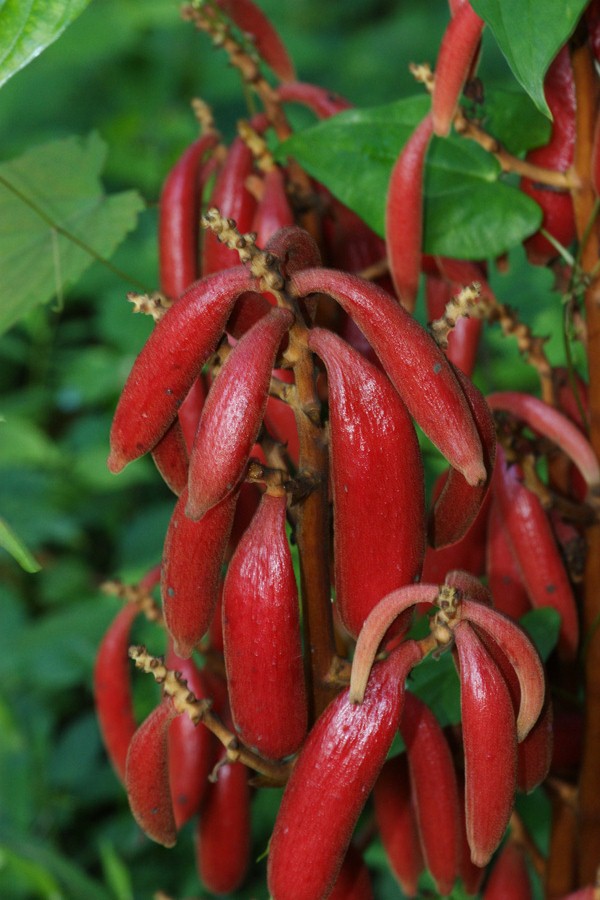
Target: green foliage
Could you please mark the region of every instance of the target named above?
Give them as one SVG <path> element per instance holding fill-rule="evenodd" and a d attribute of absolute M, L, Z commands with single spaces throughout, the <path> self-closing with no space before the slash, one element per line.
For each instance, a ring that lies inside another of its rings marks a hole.
<path fill-rule="evenodd" d="M 17 0 L 5 0 L 0 11 L 0 86 L 42 52 L 45 48 L 59 37 L 65 29 L 85 8 L 91 0 L 36 0 L 25 4 Z"/>
<path fill-rule="evenodd" d="M 424 248 L 427 253 L 469 259 L 487 258 L 502 254 L 539 228 L 541 215 L 538 205 L 503 180 L 500 166 L 496 160 L 473 143 L 453 138 L 441 140 L 434 138 L 426 160 L 425 181 Z M 391 171 L 398 154 L 429 107 L 428 97 L 420 96 L 401 100 L 383 107 L 347 111 L 294 135 L 279 147 L 278 154 L 281 159 L 291 156 L 331 190 L 341 200 L 361 215 L 378 234 L 384 235 L 385 202 Z M 506 118 L 498 117 L 497 101 L 493 108 L 499 131 L 507 130 Z M 506 92 L 503 103 L 510 108 L 514 96 Z M 517 98 L 514 112 L 523 112 L 523 102 Z M 541 131 L 536 132 L 534 116 L 533 140 L 537 141 Z"/>
<path fill-rule="evenodd" d="M 531 97 L 538 108 L 549 116 L 550 112 L 545 100 L 543 88 L 543 76 L 558 50 L 568 39 L 589 0 L 545 0 L 543 5 L 537 0 L 472 0 L 472 6 L 490 27 L 515 76 Z"/>

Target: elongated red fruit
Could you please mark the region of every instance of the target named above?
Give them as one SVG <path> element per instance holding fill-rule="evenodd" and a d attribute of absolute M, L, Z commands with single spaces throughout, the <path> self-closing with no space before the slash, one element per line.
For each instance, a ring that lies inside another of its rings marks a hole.
<path fill-rule="evenodd" d="M 216 207 L 223 216 L 234 219 L 238 229 L 242 234 L 250 230 L 256 207 L 256 200 L 245 185 L 247 177 L 251 174 L 253 166 L 253 158 L 251 150 L 240 137 L 236 137 L 231 144 L 225 161 L 217 176 L 208 207 Z M 202 272 L 204 276 L 238 265 L 239 257 L 236 251 L 219 242 L 217 235 L 210 231 L 204 233 L 202 252 Z"/>
<path fill-rule="evenodd" d="M 242 538 L 228 568 L 223 593 L 223 626 L 224 652 L 232 719 L 243 742 L 270 759 L 280 759 L 297 751 L 305 737 L 307 726 L 307 705 L 304 682 L 297 587 L 285 528 L 286 516 L 286 497 L 265 493 L 249 527 Z"/>
<path fill-rule="evenodd" d="M 177 713 L 170 697 L 163 697 L 162 701 L 150 714 L 138 728 L 130 744 L 127 756 L 125 784 L 132 813 L 139 826 L 153 840 L 167 847 L 173 846 L 176 841 L 176 827 L 169 783 L 168 762 L 168 733 L 170 725 Z"/>
<path fill-rule="evenodd" d="M 263 195 L 258 204 L 252 226 L 252 231 L 257 234 L 256 242 L 259 247 L 263 247 L 276 231 L 283 227 L 294 225 L 294 215 L 287 195 L 284 172 L 280 167 L 274 166 L 265 175 L 263 179 Z"/>
<path fill-rule="evenodd" d="M 456 774 L 450 748 L 440 726 L 431 710 L 416 696 L 407 691 L 400 726 L 400 732 L 406 744 L 413 801 L 424 860 L 440 894 L 445 895 L 450 894 L 459 871 L 460 849 L 460 812 Z"/>
<path fill-rule="evenodd" d="M 435 80 L 432 98 L 432 112 L 434 133 L 442 137 L 448 135 L 465 82 L 469 74 L 472 62 L 476 54 L 485 22 L 474 12 L 468 0 L 465 1 L 456 9 L 442 39 L 435 70 Z"/>
<path fill-rule="evenodd" d="M 236 493 L 230 494 L 198 521 L 190 520 L 185 513 L 188 496 L 186 488 L 182 493 L 175 507 L 165 539 L 161 580 L 161 591 L 165 621 L 178 656 L 188 658 L 209 627 L 217 604 L 220 586 L 220 573 L 233 520 L 237 497 Z"/>
<path fill-rule="evenodd" d="M 203 885 L 212 892 L 219 895 L 229 894 L 237 890 L 244 881 L 250 861 L 251 837 L 250 804 L 250 790 L 248 782 L 248 772 L 245 766 L 238 762 L 227 762 L 219 768 L 216 782 L 210 784 L 201 812 L 197 832 L 196 856 L 198 872 Z"/>
<path fill-rule="evenodd" d="M 554 739 L 553 716 L 553 708 L 550 696 L 547 692 L 543 708 L 537 721 L 525 738 L 518 744 L 517 781 L 518 789 L 524 793 L 529 793 L 544 781 L 548 775 L 552 763 Z"/>
<path fill-rule="evenodd" d="M 486 865 L 502 839 L 512 811 L 516 786 L 516 727 L 512 701 L 503 677 L 472 628 L 465 622 L 459 622 L 454 631 L 460 666 L 462 732 L 465 761 L 465 810 L 467 835 L 473 862 L 480 866 Z"/>
<path fill-rule="evenodd" d="M 445 351 L 448 358 L 452 363 L 470 378 L 475 367 L 479 342 L 483 323 L 481 319 L 463 316 L 459 318 L 448 336 L 448 345 Z M 426 279 L 425 297 L 428 322 L 444 317 L 446 305 L 461 288 L 457 284 L 434 275 L 427 274 Z"/>
<path fill-rule="evenodd" d="M 178 411 L 178 417 L 183 433 L 188 454 L 188 463 L 189 461 L 189 455 L 199 422 L 207 391 L 202 372 L 195 380 L 180 407 Z"/>
<path fill-rule="evenodd" d="M 559 650 L 565 657 L 573 658 L 577 651 L 579 636 L 578 610 L 572 589 L 555 541 L 549 521 L 538 497 L 528 490 L 520 480 L 517 466 L 507 467 L 503 455 L 499 450 L 494 483 L 494 489 L 531 603 L 535 607 L 551 606 L 561 614 L 561 626 L 559 636 Z"/>
<path fill-rule="evenodd" d="M 242 265 L 194 283 L 166 313 L 153 330 L 136 360 L 125 385 L 114 416 L 111 432 L 111 450 L 107 467 L 116 474 L 128 463 L 151 450 L 164 434 L 174 419 L 180 406 L 206 361 L 215 348 L 236 298 L 253 286 L 251 277 Z"/>
<path fill-rule="evenodd" d="M 183 430 L 177 417 L 175 418 L 162 437 L 152 450 L 151 454 L 157 468 L 166 484 L 176 496 L 180 495 L 187 483 L 189 464 L 188 453 Z"/>
<path fill-rule="evenodd" d="M 292 81 L 295 77 L 295 70 L 294 65 L 281 38 L 269 19 L 259 7 L 251 0 L 216 0 L 217 4 L 251 40 L 258 54 L 282 81 Z"/>
<path fill-rule="evenodd" d="M 271 894 L 279 900 L 313 900 L 327 897 L 339 872 L 357 820 L 384 762 L 400 718 L 404 696 L 404 683 L 409 671 L 421 658 L 421 650 L 415 641 L 407 641 L 374 669 L 362 704 L 352 704 L 347 689 L 327 707 L 311 730 L 285 789 L 270 845 L 268 864 L 268 883 Z"/>
<path fill-rule="evenodd" d="M 329 895 L 328 900 L 373 900 L 374 896 L 368 869 L 359 850 L 351 844 L 348 849 L 332 891 Z"/>
<path fill-rule="evenodd" d="M 404 307 L 411 312 L 415 309 L 421 265 L 423 213 L 423 174 L 425 157 L 433 131 L 432 117 L 428 114 L 415 129 L 400 153 L 393 167 L 387 191 L 385 230 L 388 264 L 396 291 Z"/>
<path fill-rule="evenodd" d="M 483 893 L 483 900 L 505 900 L 509 897 L 513 900 L 532 900 L 532 891 L 527 866 L 523 851 L 514 841 L 508 840 L 502 849 L 493 867 Z"/>
<path fill-rule="evenodd" d="M 105 634 L 98 650 L 94 668 L 94 696 L 97 715 L 104 744 L 109 758 L 120 780 L 124 782 L 127 751 L 137 727 L 134 713 L 130 682 L 130 663 L 128 655 L 131 627 L 139 611 L 135 604 L 129 603 L 120 610 Z"/>
<path fill-rule="evenodd" d="M 412 416 L 452 465 L 463 473 L 469 484 L 483 483 L 487 477 L 477 428 L 463 392 L 445 356 L 430 335 L 385 291 L 357 276 L 327 269 L 306 269 L 291 275 L 290 288 L 299 298 L 315 292 L 324 292 L 333 297 L 357 323 L 374 349 Z"/>
<path fill-rule="evenodd" d="M 491 504 L 486 547 L 486 569 L 489 587 L 493 596 L 495 608 L 514 619 L 518 619 L 532 607 L 522 577 L 497 500 L 493 498 Z"/>
<path fill-rule="evenodd" d="M 488 478 L 483 484 L 475 486 L 469 484 L 457 469 L 451 469 L 433 508 L 429 524 L 429 539 L 434 549 L 455 543 L 465 535 L 481 509 L 488 491 L 494 468 L 496 452 L 496 434 L 494 422 L 485 399 L 468 377 L 459 370 L 455 370 L 456 377 L 464 392 L 465 398 L 470 409 L 479 434 Z"/>
<path fill-rule="evenodd" d="M 169 298 L 176 299 L 199 277 L 199 238 L 201 195 L 201 162 L 204 156 L 217 145 L 218 135 L 214 132 L 208 132 L 186 149 L 170 171 L 163 185 L 159 206 L 159 264 L 161 289 Z"/>
<path fill-rule="evenodd" d="M 194 724 L 186 713 L 175 717 L 170 726 L 168 736 L 168 753 L 169 781 L 176 825 L 178 831 L 193 816 L 198 812 L 209 785 L 209 776 L 216 761 L 217 743 L 212 733 L 201 723 Z M 188 689 L 198 699 L 210 696 L 201 672 L 192 660 L 185 660 L 177 656 L 171 649 L 167 655 L 166 662 L 167 668 L 179 672 L 186 681 Z"/>
<path fill-rule="evenodd" d="M 553 118 L 551 138 L 547 144 L 529 151 L 526 157 L 528 162 L 560 172 L 566 172 L 573 163 L 576 131 L 576 104 L 573 72 L 568 45 L 563 45 L 548 69 L 544 81 L 544 93 Z M 542 227 L 564 246 L 568 246 L 573 240 L 576 232 L 572 199 L 569 191 L 537 183 L 529 178 L 522 178 L 520 189 L 537 202 L 543 210 Z M 524 242 L 530 262 L 542 264 L 557 256 L 558 251 L 539 231 Z"/>
<path fill-rule="evenodd" d="M 301 104 L 311 110 L 319 119 L 325 119 L 345 110 L 352 108 L 352 104 L 344 98 L 318 85 L 302 82 L 290 81 L 277 86 L 276 91 L 279 100 L 284 103 L 293 102 Z"/>
<path fill-rule="evenodd" d="M 317 327 L 310 332 L 308 345 L 326 364 L 328 377 L 336 600 L 343 624 L 354 637 L 358 635 L 366 618 L 378 601 L 393 590 L 413 582 L 420 573 L 425 547 L 425 505 L 423 464 L 416 433 L 406 408 L 386 376 L 332 332 Z M 369 502 L 365 505 L 365 486 L 369 484 Z"/>
<path fill-rule="evenodd" d="M 476 576 L 482 576 L 485 572 L 485 555 L 488 512 L 491 500 L 491 491 L 488 491 L 476 517 L 463 537 L 453 544 L 437 549 L 427 548 L 423 565 L 422 578 L 423 582 L 436 583 L 443 582 L 447 573 L 453 569 L 460 569 L 465 570 Z"/>
<path fill-rule="evenodd" d="M 252 448 L 257 438 L 265 409 L 272 370 L 279 345 L 293 321 L 293 314 L 288 310 L 275 308 L 252 327 L 240 340 L 228 357 L 221 371 L 211 387 L 204 406 L 199 427 L 190 457 L 189 496 L 186 511 L 191 518 L 198 519 L 237 487 L 243 475 Z"/>
<path fill-rule="evenodd" d="M 414 809 L 412 803 L 407 759 L 406 754 L 400 754 L 386 761 L 374 786 L 373 795 L 376 822 L 387 857 L 394 876 L 407 896 L 412 897 L 417 895 L 419 876 L 425 867 L 418 834 Z"/>

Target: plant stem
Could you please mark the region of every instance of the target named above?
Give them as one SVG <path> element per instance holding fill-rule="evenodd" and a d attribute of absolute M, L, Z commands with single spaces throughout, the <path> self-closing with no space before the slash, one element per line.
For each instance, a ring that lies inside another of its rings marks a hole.
<path fill-rule="evenodd" d="M 587 529 L 587 554 L 584 584 L 583 633 L 587 647 L 584 661 L 586 698 L 582 764 L 579 785 L 578 834 L 578 881 L 580 886 L 593 883 L 598 865 L 598 849 L 600 845 L 600 728 L 600 631 L 596 625 L 600 611 L 600 524 L 595 523 Z M 572 57 L 577 103 L 577 133 L 575 155 L 575 166 L 581 185 L 573 194 L 578 236 L 586 238 L 580 254 L 583 272 L 591 272 L 598 263 L 598 226 L 588 227 L 594 216 L 595 200 L 590 178 L 594 123 L 596 114 L 597 82 L 589 49 L 586 44 L 575 50 Z M 600 279 L 595 278 L 586 291 L 585 300 L 588 339 L 587 356 L 589 369 L 590 441 L 596 453 L 600 457 Z"/>

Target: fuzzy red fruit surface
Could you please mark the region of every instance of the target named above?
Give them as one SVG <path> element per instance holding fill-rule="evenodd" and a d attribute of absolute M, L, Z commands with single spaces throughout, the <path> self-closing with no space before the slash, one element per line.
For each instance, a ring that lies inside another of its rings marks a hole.
<path fill-rule="evenodd" d="M 170 725 L 177 713 L 170 697 L 164 697 L 159 706 L 154 709 L 137 730 L 130 744 L 127 756 L 125 784 L 132 813 L 140 828 L 153 840 L 167 847 L 175 845 L 177 832 L 170 790 L 168 767 L 168 734 Z"/>
<path fill-rule="evenodd" d="M 223 594 L 223 627 L 224 653 L 232 718 L 243 742 L 270 759 L 280 759 L 298 750 L 306 734 L 307 722 L 307 705 L 304 682 L 297 587 L 285 528 L 286 516 L 286 496 L 263 495 L 259 508 L 240 542 L 228 568 Z"/>
<path fill-rule="evenodd" d="M 360 851 L 351 844 L 344 859 L 342 866 L 328 900 L 373 900 L 374 896 L 368 868 L 365 864 Z"/>
<path fill-rule="evenodd" d="M 246 333 L 231 352 L 207 396 L 190 459 L 189 494 L 186 510 L 188 516 L 197 520 L 236 488 L 242 478 L 250 453 L 258 435 L 266 404 L 272 370 L 278 348 L 293 319 L 292 312 L 284 309 L 273 309 Z"/>
<path fill-rule="evenodd" d="M 472 628 L 465 622 L 460 622 L 454 630 L 460 666 L 462 730 L 465 761 L 465 812 L 467 836 L 473 862 L 480 866 L 486 865 L 502 839 L 512 811 L 516 786 L 516 727 L 512 701 L 504 678 Z"/>
<path fill-rule="evenodd" d="M 104 744 L 110 760 L 119 778 L 124 781 L 127 752 L 137 726 L 134 714 L 130 682 L 130 661 L 128 655 L 131 627 L 139 611 L 135 604 L 128 604 L 119 611 L 103 638 L 98 651 L 94 668 L 94 694 L 96 711 Z"/>
<path fill-rule="evenodd" d="M 502 849 L 495 863 L 483 893 L 483 900 L 505 900 L 509 898 L 513 900 L 532 900 L 532 891 L 526 861 L 522 849 L 513 842 L 509 840 Z"/>
<path fill-rule="evenodd" d="M 404 683 L 409 671 L 421 658 L 421 650 L 415 642 L 408 641 L 374 669 L 362 704 L 350 703 L 348 689 L 339 695 L 324 711 L 311 730 L 285 789 L 270 845 L 268 864 L 268 883 L 271 894 L 278 900 L 313 900 L 327 897 L 339 872 L 357 820 L 384 762 L 398 724 L 404 695 Z"/>
<path fill-rule="evenodd" d="M 184 514 L 188 497 L 186 488 L 178 500 L 169 524 L 164 544 L 161 589 L 164 616 L 168 631 L 173 639 L 177 656 L 188 658 L 209 627 L 213 617 L 220 591 L 220 574 L 233 521 L 237 495 L 232 493 L 208 512 L 201 520 L 193 521 Z"/>
<path fill-rule="evenodd" d="M 404 753 L 386 761 L 375 784 L 373 795 L 376 821 L 384 848 L 394 876 L 407 896 L 412 897 L 416 896 L 418 891 L 418 879 L 425 866 L 418 833 L 414 809 L 412 803 L 407 758 Z"/>
<path fill-rule="evenodd" d="M 332 332 L 317 328 L 310 332 L 309 347 L 325 361 L 328 375 L 331 469 L 336 600 L 343 624 L 350 634 L 357 637 L 366 618 L 379 600 L 395 589 L 414 582 L 420 573 L 425 547 L 425 503 L 423 466 L 419 445 L 411 419 L 403 403 L 386 376 Z M 365 487 L 368 483 L 369 502 L 365 504 Z"/>
<path fill-rule="evenodd" d="M 176 496 L 180 496 L 187 483 L 188 478 L 189 460 L 184 434 L 179 419 L 175 418 L 163 436 L 154 447 L 151 452 L 155 464 L 165 483 L 173 492 Z"/>
<path fill-rule="evenodd" d="M 435 70 L 435 81 L 432 98 L 432 112 L 434 131 L 436 135 L 445 136 L 449 133 L 463 87 L 470 72 L 472 62 L 476 54 L 484 25 L 484 21 L 474 11 L 467 0 L 457 8 L 444 34 L 439 52 Z"/>

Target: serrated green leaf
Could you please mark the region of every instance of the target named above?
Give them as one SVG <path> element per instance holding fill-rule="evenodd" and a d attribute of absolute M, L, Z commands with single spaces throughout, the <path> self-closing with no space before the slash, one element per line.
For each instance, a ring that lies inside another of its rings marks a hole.
<path fill-rule="evenodd" d="M 550 117 L 543 90 L 543 81 L 546 70 L 560 48 L 571 35 L 589 0 L 547 0 L 542 4 L 537 0 L 470 0 L 474 9 L 490 27 L 515 76 L 530 96 L 540 111 Z"/>
<path fill-rule="evenodd" d="M 109 196 L 105 194 L 99 177 L 106 157 L 106 145 L 95 132 L 83 138 L 73 136 L 33 148 L 18 158 L 0 165 L 0 269 L 2 273 L 2 298 L 0 304 L 0 333 L 11 326 L 34 306 L 48 301 L 74 282 L 96 258 L 107 259 L 134 226 L 144 203 L 137 192 L 129 191 Z"/>
<path fill-rule="evenodd" d="M 10 554 L 19 564 L 24 570 L 32 574 L 40 571 L 41 567 L 35 559 L 22 541 L 15 533 L 4 519 L 0 518 L 0 546 Z"/>
<path fill-rule="evenodd" d="M 37 56 L 48 46 L 56 40 L 65 29 L 85 8 L 91 0 L 31 0 L 25 3 L 21 0 L 5 0 L 0 6 L 0 86 Z"/>
<path fill-rule="evenodd" d="M 501 255 L 536 230 L 541 223 L 541 212 L 537 204 L 501 179 L 501 170 L 496 160 L 474 143 L 454 138 L 440 140 L 434 138 L 427 157 L 425 171 L 424 224 L 424 252 L 457 258 L 480 259 Z M 350 110 L 295 135 L 278 148 L 278 157 L 294 156 L 309 173 L 322 182 L 343 202 L 354 210 L 380 235 L 384 236 L 385 202 L 391 170 L 402 147 L 429 107 L 429 98 L 418 96 L 368 110 Z"/>

